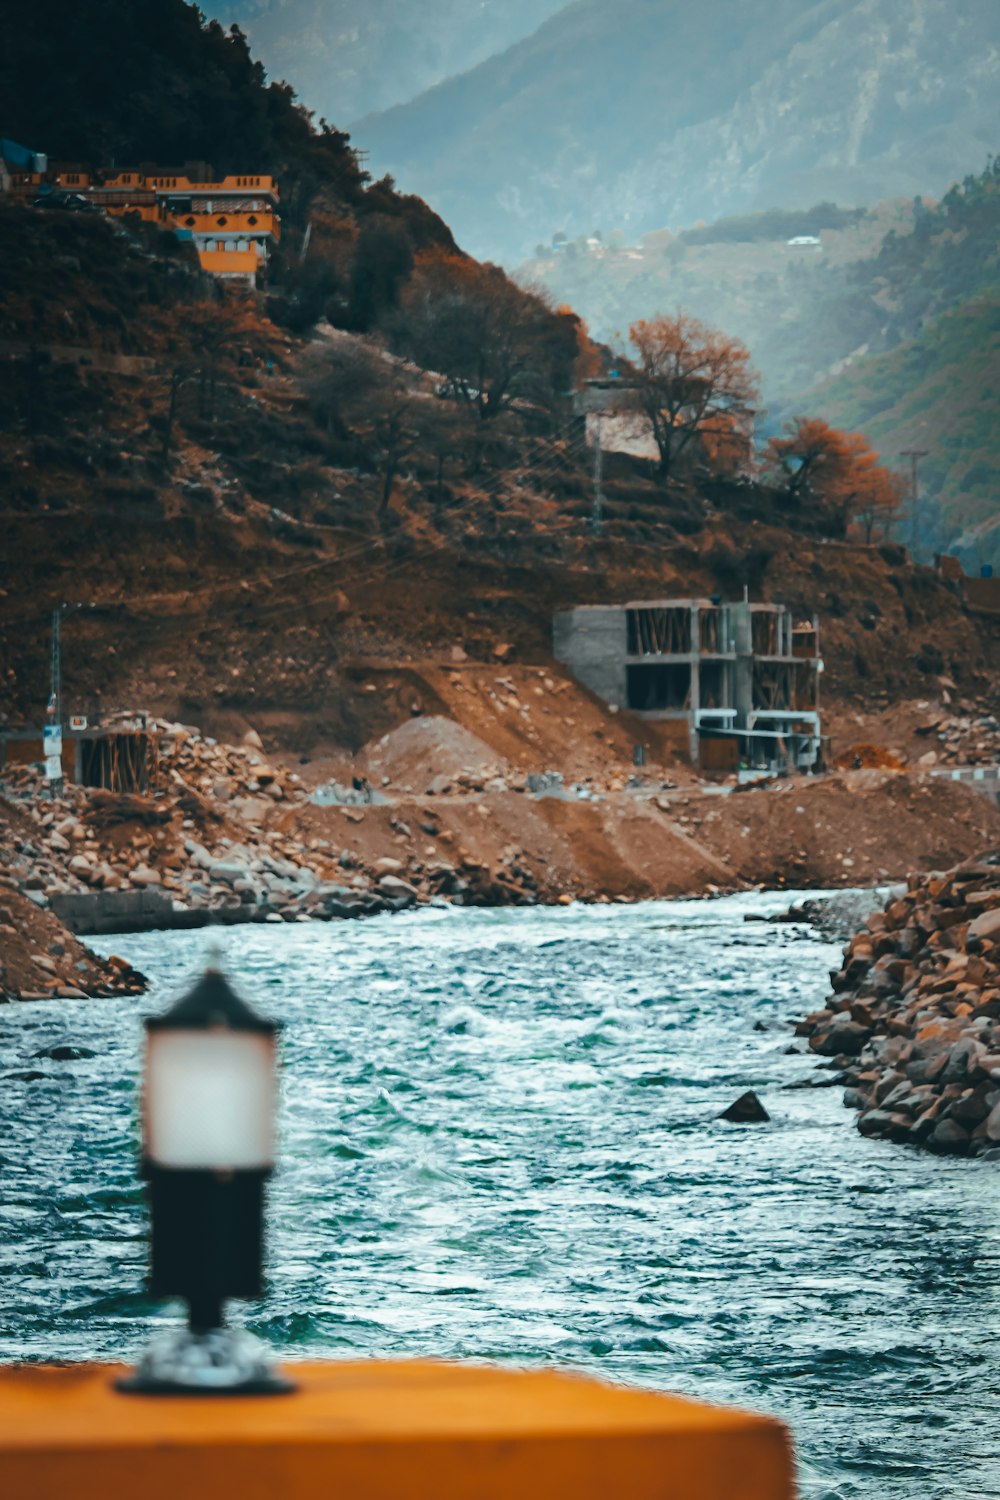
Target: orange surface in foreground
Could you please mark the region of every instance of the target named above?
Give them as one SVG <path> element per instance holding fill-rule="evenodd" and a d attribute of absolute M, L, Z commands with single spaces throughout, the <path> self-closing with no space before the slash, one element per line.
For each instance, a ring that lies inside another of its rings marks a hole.
<path fill-rule="evenodd" d="M 300 1386 L 293 1395 L 240 1398 L 141 1397 L 116 1393 L 110 1382 L 122 1370 L 104 1366 L 12 1367 L 0 1370 L 0 1496 L 7 1500 L 325 1500 L 604 1500 L 788 1500 L 794 1495 L 791 1447 L 786 1429 L 773 1419 L 651 1392 L 606 1386 L 589 1379 L 548 1371 L 522 1372 L 485 1366 L 367 1361 L 292 1365 L 286 1371 Z"/>

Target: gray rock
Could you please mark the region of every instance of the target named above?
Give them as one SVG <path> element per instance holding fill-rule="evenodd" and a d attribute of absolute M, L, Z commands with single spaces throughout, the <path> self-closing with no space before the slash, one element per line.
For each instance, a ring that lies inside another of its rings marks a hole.
<path fill-rule="evenodd" d="M 995 939 L 1000 938 L 1000 908 L 994 908 L 983 912 L 970 923 L 967 938 L 972 939 Z"/>
<path fill-rule="evenodd" d="M 905 1140 L 910 1133 L 911 1123 L 908 1117 L 902 1113 L 875 1108 L 867 1110 L 860 1115 L 857 1122 L 859 1132 L 866 1137 L 885 1137 L 897 1140 Z"/>
<path fill-rule="evenodd" d="M 825 1056 L 834 1056 L 842 1054 L 849 1056 L 858 1056 L 872 1033 L 869 1028 L 850 1020 L 845 1016 L 838 1015 L 832 1022 L 823 1027 L 810 1038 L 809 1045 L 815 1051 Z"/>
<path fill-rule="evenodd" d="M 223 883 L 232 886 L 238 881 L 249 879 L 249 873 L 245 865 L 234 860 L 228 861 L 220 860 L 211 864 L 208 871 L 210 880 L 215 883 Z"/>
<path fill-rule="evenodd" d="M 927 1140 L 927 1144 L 933 1149 L 949 1153 L 959 1153 L 967 1149 L 969 1144 L 969 1133 L 953 1119 L 939 1119 Z"/>
<path fill-rule="evenodd" d="M 951 1103 L 947 1111 L 948 1117 L 959 1122 L 963 1127 L 970 1130 L 985 1120 L 991 1114 L 991 1107 L 987 1100 L 994 1090 L 988 1082 L 968 1090 Z"/>
<path fill-rule="evenodd" d="M 324 904 L 324 910 L 330 918 L 348 920 L 361 916 L 362 910 L 360 903 L 334 898 L 327 898 Z"/>
<path fill-rule="evenodd" d="M 971 1037 L 963 1037 L 949 1049 L 947 1063 L 941 1075 L 942 1082 L 946 1084 L 964 1081 L 970 1071 L 974 1070 L 981 1050 L 977 1041 Z"/>
<path fill-rule="evenodd" d="M 559 793 L 563 790 L 564 782 L 562 773 L 553 771 L 538 773 L 529 773 L 527 777 L 527 790 L 534 795 L 550 795 Z"/>
<path fill-rule="evenodd" d="M 734 1123 L 767 1123 L 771 1117 L 755 1092 L 749 1089 L 719 1114 L 718 1118 Z"/>
<path fill-rule="evenodd" d="M 883 1108 L 889 1112 L 898 1111 L 912 1114 L 917 1101 L 913 1099 L 911 1086 L 908 1080 L 904 1080 L 893 1088 L 881 1102 Z"/>

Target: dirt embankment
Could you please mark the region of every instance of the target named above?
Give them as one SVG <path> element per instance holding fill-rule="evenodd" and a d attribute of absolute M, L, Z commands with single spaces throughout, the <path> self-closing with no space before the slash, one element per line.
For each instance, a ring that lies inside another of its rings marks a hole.
<path fill-rule="evenodd" d="M 440 859 L 497 867 L 510 863 L 529 868 L 539 897 L 550 900 L 566 895 L 588 899 L 696 895 L 747 885 L 807 887 L 863 885 L 904 878 L 909 870 L 951 864 L 1000 839 L 1000 811 L 986 799 L 960 784 L 862 772 L 795 781 L 726 796 L 656 791 L 647 784 L 585 800 L 563 795 L 533 795 L 507 790 L 400 798 L 392 807 L 340 808 L 299 807 L 285 815 L 305 839 L 324 837 L 363 864 L 391 854 L 407 863 Z"/>
<path fill-rule="evenodd" d="M 700 841 L 738 868 L 744 880 L 765 885 L 863 885 L 904 877 L 910 870 L 947 867 L 994 842 L 1000 834 L 1000 810 L 992 800 L 959 783 L 890 772 L 861 770 L 778 783 L 773 789 L 688 801 L 680 815 L 685 826 L 695 831 Z"/>

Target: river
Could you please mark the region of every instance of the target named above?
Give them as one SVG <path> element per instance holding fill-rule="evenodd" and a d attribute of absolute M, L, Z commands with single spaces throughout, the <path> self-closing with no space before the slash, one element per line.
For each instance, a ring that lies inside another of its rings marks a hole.
<path fill-rule="evenodd" d="M 385 1355 L 551 1362 L 774 1412 L 793 1426 L 806 1500 L 976 1500 L 1000 1494 L 998 1291 L 1000 1200 L 994 1163 L 935 1158 L 859 1136 L 837 1088 L 788 1088 L 823 1073 L 793 1042 L 786 1018 L 818 1007 L 840 949 L 807 928 L 744 923 L 745 913 L 783 910 L 790 893 L 683 902 L 525 910 L 432 910 L 356 923 L 241 927 L 225 935 L 231 979 L 248 999 L 285 1023 L 281 1170 L 273 1185 L 269 1299 L 245 1311 L 246 1321 L 286 1358 Z M 137 1001 L 23 1003 L 0 1012 L 0 1359 L 130 1358 L 175 1311 L 143 1297 L 145 1213 L 135 1177 L 135 1088 L 143 1013 L 165 1006 L 202 963 L 208 938 L 202 931 L 103 940 L 150 976 L 151 992 Z M 773 1117 L 769 1125 L 730 1127 L 715 1115 L 748 1086 L 759 1091 Z M 35 1055 L 65 1040 L 95 1055 L 60 1064 Z"/>

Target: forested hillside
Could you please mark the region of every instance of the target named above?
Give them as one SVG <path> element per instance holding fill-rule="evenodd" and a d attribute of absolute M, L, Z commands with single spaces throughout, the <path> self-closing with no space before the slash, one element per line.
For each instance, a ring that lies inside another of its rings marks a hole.
<path fill-rule="evenodd" d="M 1000 283 L 1000 160 L 993 160 L 984 172 L 953 187 L 937 207 L 919 209 L 911 236 L 888 235 L 877 257 L 843 269 L 816 304 L 815 327 L 827 346 L 836 335 L 844 357 L 861 348 L 835 378 L 793 398 L 835 422 L 864 429 L 885 455 L 922 449 L 920 522 L 927 542 L 943 543 L 941 520 L 969 564 L 1000 563 Z M 807 318 L 798 332 L 802 352 L 809 336 Z"/>
<path fill-rule="evenodd" d="M 362 123 L 375 171 L 392 171 L 407 189 L 427 195 L 473 253 L 520 259 L 552 234 L 621 230 L 633 242 L 643 231 L 773 206 L 798 207 L 823 199 L 866 205 L 897 194 L 941 193 L 956 176 L 979 167 L 996 140 L 996 101 L 1000 71 L 1000 8 L 989 0 L 793 0 L 716 0 L 710 14 L 681 0 L 576 0 L 517 45 L 405 105 Z"/>

